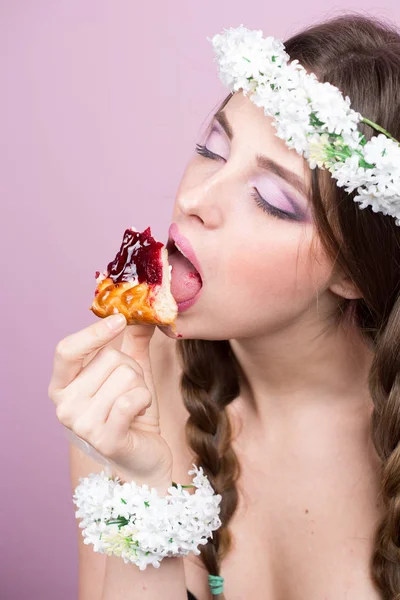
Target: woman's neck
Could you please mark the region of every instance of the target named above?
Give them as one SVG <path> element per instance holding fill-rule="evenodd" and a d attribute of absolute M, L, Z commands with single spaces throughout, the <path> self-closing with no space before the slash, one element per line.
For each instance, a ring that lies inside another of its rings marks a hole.
<path fill-rule="evenodd" d="M 353 411 L 365 407 L 368 411 L 372 405 L 368 390 L 368 375 L 373 357 L 373 353 L 361 336 L 357 329 L 344 326 L 324 331 L 308 324 L 305 335 L 303 327 L 292 327 L 283 332 L 254 339 L 230 340 L 231 346 L 242 371 L 241 393 L 235 404 L 241 415 L 241 420 L 251 426 L 252 430 L 258 429 L 262 432 L 264 428 L 269 427 L 272 419 L 291 419 L 294 414 L 310 410 L 323 412 L 330 417 L 332 407 L 336 414 L 340 411 Z"/>

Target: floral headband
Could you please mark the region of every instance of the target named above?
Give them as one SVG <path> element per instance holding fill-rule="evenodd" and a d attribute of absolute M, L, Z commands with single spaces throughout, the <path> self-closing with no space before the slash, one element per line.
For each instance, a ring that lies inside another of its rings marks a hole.
<path fill-rule="evenodd" d="M 319 82 L 315 74 L 307 72 L 297 59 L 290 62 L 282 41 L 271 36 L 264 38 L 261 30 L 249 30 L 242 26 L 228 29 L 210 39 L 218 62 L 220 79 L 233 93 L 241 89 L 258 106 L 263 108 L 266 115 L 274 118 L 272 124 L 277 130 L 275 135 L 284 140 L 287 146 L 306 158 L 311 169 L 316 167 L 328 169 L 340 187 L 345 187 L 348 194 L 357 188 L 357 194 L 354 199 L 362 210 L 369 205 L 374 212 L 381 212 L 396 218 L 396 225 L 400 225 L 400 143 L 381 127 L 350 108 L 349 96 L 344 97 L 339 89 L 327 82 Z M 363 134 L 356 129 L 359 121 L 367 124 L 380 133 L 367 142 Z"/>

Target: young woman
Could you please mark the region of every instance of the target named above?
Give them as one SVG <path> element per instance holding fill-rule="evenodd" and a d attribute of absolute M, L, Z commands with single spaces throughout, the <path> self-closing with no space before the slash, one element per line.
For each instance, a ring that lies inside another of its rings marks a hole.
<path fill-rule="evenodd" d="M 178 315 L 177 328 L 182 337 L 176 340 L 169 329 L 138 326 L 110 331 L 103 320 L 59 342 L 49 391 L 61 423 L 94 446 L 109 457 L 112 436 L 125 434 L 123 415 L 134 417 L 135 446 L 119 460 L 116 474 L 155 486 L 161 495 L 172 480 L 189 486 L 188 470 L 194 461 L 202 466 L 216 492 L 221 494 L 221 525 L 199 555 L 164 559 L 159 567 L 142 570 L 115 557 L 102 556 L 80 542 L 80 600 L 211 598 L 207 574 L 224 576 L 224 593 L 213 597 L 231 600 L 400 600 L 400 229 L 391 216 L 360 208 L 324 169 L 311 170 L 304 159 L 278 138 L 263 110 L 239 91 L 228 96 L 218 110 L 185 171 L 178 190 L 172 221 L 196 252 L 203 283 L 195 303 Z M 286 52 L 321 80 L 329 82 L 351 98 L 352 107 L 400 139 L 400 35 L 390 26 L 362 16 L 346 16 L 312 26 L 284 42 Z M 73 486 L 86 474 L 103 468 L 72 446 L 71 467 Z M 368 141 L 375 132 L 362 123 L 359 128 Z M 115 400 L 127 396 L 132 391 L 128 410 Z"/>

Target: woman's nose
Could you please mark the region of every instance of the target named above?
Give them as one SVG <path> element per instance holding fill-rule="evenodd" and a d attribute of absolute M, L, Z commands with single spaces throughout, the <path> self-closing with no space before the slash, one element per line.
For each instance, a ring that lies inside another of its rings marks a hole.
<path fill-rule="evenodd" d="M 220 169 L 217 173 L 191 186 L 184 184 L 180 189 L 177 196 L 177 205 L 179 210 L 187 216 L 193 215 L 199 217 L 206 226 L 213 228 L 220 227 L 223 222 L 226 215 L 226 211 L 229 210 L 228 203 L 229 196 L 232 192 L 230 189 L 229 178 L 222 173 L 223 169 Z"/>

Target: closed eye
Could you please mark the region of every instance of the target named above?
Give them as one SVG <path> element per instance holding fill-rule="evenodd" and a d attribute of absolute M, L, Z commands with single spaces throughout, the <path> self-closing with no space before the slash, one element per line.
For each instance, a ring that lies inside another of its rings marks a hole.
<path fill-rule="evenodd" d="M 294 213 L 288 213 L 277 208 L 268 203 L 258 192 L 257 188 L 255 188 L 251 195 L 255 198 L 257 206 L 258 206 L 265 212 L 277 218 L 289 220 L 294 221 L 299 221 L 302 219 Z M 225 159 L 211 151 L 204 145 L 196 144 L 196 152 L 204 157 L 219 161 L 225 161 Z"/>
<path fill-rule="evenodd" d="M 209 150 L 205 145 L 196 144 L 196 152 L 201 155 L 211 159 L 223 161 L 224 159 L 218 155 Z"/>

